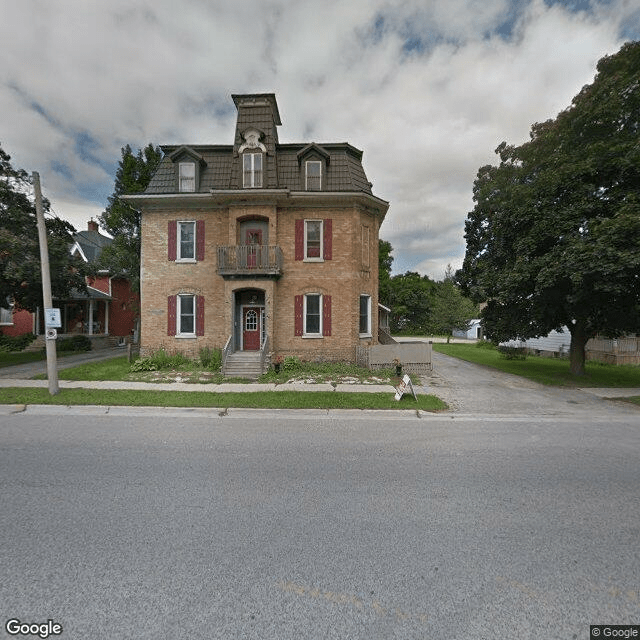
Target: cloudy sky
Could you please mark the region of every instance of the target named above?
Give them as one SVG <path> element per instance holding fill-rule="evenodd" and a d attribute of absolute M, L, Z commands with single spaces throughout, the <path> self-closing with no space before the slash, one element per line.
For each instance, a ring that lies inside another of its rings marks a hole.
<path fill-rule="evenodd" d="M 517 144 L 527 139 L 531 124 L 556 116 L 582 87 L 593 80 L 597 59 L 617 51 L 624 41 L 640 39 L 640 0 L 236 0 L 0 0 L 0 143 L 16 167 L 37 172 L 56 213 L 83 230 L 89 217 L 100 215 L 111 192 L 122 146 L 142 147 L 149 143 L 232 143 L 236 119 L 231 93 L 275 92 L 281 113 L 280 142 L 348 142 L 364 151 L 363 163 L 376 194 L 392 203 L 380 235 L 394 246 L 394 273 L 413 270 L 440 280 L 448 263 L 460 267 L 464 253 L 464 220 L 472 205 L 472 185 L 479 166 L 497 161 L 494 150 L 502 140 Z"/>

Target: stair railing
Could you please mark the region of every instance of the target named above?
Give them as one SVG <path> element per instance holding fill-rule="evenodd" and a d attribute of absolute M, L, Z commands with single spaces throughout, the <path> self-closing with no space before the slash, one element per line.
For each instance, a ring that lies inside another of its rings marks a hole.
<path fill-rule="evenodd" d="M 222 370 L 223 376 L 226 372 L 226 368 L 227 358 L 233 353 L 232 336 L 230 335 L 222 351 Z"/>
<path fill-rule="evenodd" d="M 260 354 L 260 362 L 261 372 L 264 373 L 265 369 L 265 361 L 267 356 L 269 340 L 268 335 L 265 335 L 261 345 Z"/>

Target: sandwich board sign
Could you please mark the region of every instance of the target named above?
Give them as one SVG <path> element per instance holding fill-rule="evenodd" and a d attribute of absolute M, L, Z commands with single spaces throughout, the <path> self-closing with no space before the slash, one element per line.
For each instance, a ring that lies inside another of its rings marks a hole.
<path fill-rule="evenodd" d="M 59 308 L 45 308 L 45 328 L 61 328 L 61 314 Z"/>
<path fill-rule="evenodd" d="M 396 389 L 396 393 L 394 397 L 396 401 L 400 400 L 404 394 L 410 391 L 417 402 L 417 397 L 410 378 L 409 375 L 405 374 L 400 384 Z"/>

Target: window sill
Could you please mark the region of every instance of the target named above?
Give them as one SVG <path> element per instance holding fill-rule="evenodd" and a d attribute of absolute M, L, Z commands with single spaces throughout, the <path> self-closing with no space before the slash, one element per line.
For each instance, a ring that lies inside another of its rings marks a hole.
<path fill-rule="evenodd" d="M 179 335 L 177 333 L 174 337 L 177 339 L 191 339 L 195 340 L 197 338 L 196 334 L 189 334 Z"/>
<path fill-rule="evenodd" d="M 316 263 L 320 263 L 326 261 L 322 258 L 305 258 L 304 257 L 303 262 L 307 262 L 311 263 L 315 262 Z"/>
<path fill-rule="evenodd" d="M 193 264 L 197 263 L 197 260 L 194 258 L 190 259 L 176 259 L 175 261 L 176 263 L 189 264 Z"/>
<path fill-rule="evenodd" d="M 324 336 L 320 334 L 303 334 L 302 337 L 304 339 L 322 339 Z"/>
<path fill-rule="evenodd" d="M 359 334 L 359 336 L 360 339 L 370 339 L 372 338 L 372 334 L 370 333 L 363 333 Z"/>

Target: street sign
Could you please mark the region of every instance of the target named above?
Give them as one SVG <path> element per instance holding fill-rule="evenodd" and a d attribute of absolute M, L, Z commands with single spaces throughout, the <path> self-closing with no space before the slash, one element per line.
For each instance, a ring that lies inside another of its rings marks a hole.
<path fill-rule="evenodd" d="M 61 314 L 59 308 L 45 308 L 45 328 L 61 328 Z"/>
<path fill-rule="evenodd" d="M 399 401 L 406 392 L 410 391 L 415 399 L 417 402 L 417 397 L 410 378 L 407 374 L 405 374 L 400 384 L 396 389 L 396 393 L 394 397 L 396 401 Z"/>

